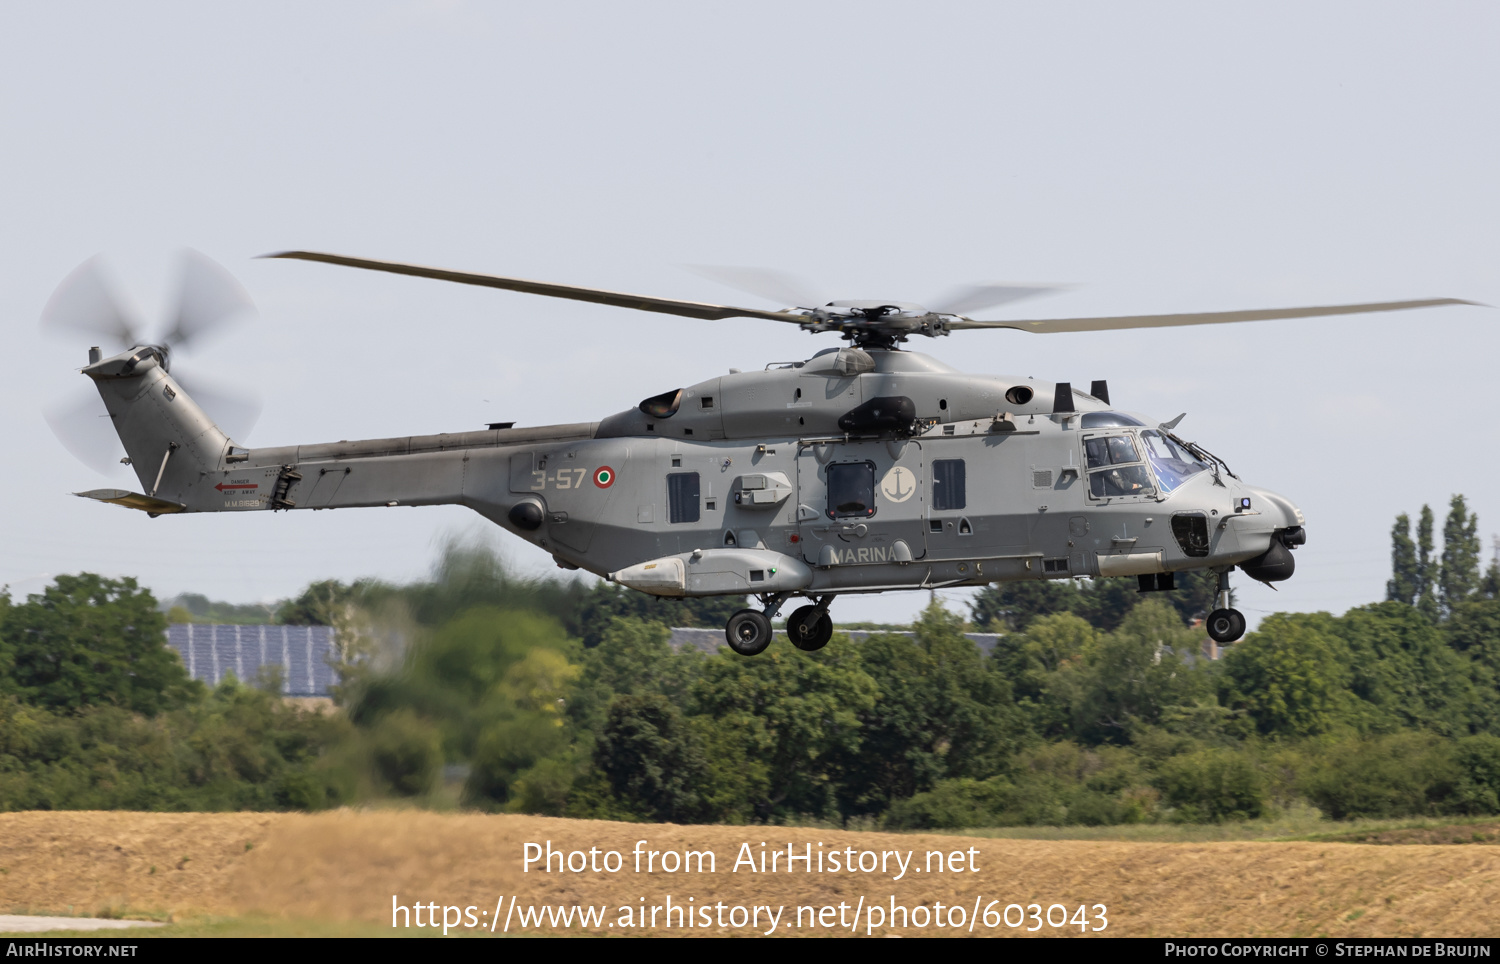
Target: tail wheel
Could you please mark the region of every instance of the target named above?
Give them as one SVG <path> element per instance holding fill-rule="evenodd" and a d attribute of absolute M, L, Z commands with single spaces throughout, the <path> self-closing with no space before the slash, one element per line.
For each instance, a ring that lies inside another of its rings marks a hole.
<path fill-rule="evenodd" d="M 831 618 L 826 610 L 819 610 L 817 606 L 809 605 L 798 608 L 787 619 L 786 630 L 791 641 L 798 649 L 809 652 L 821 649 L 831 639 L 833 628 Z"/>
<path fill-rule="evenodd" d="M 731 649 L 741 656 L 754 656 L 765 650 L 771 641 L 772 631 L 770 620 L 761 612 L 749 609 L 736 612 L 726 623 L 726 638 Z"/>
<path fill-rule="evenodd" d="M 1205 622 L 1208 634 L 1217 643 L 1231 643 L 1241 638 L 1246 631 L 1246 620 L 1239 611 L 1232 609 L 1219 609 L 1210 613 Z"/>

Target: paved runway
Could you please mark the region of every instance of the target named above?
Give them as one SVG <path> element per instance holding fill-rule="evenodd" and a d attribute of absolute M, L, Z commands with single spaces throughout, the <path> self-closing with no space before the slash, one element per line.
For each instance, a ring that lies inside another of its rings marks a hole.
<path fill-rule="evenodd" d="M 114 930 L 144 927 L 160 927 L 164 924 L 147 921 L 89 918 L 79 918 L 44 916 L 0 915 L 0 933 L 25 933 L 64 930 L 72 931 L 93 930 Z"/>

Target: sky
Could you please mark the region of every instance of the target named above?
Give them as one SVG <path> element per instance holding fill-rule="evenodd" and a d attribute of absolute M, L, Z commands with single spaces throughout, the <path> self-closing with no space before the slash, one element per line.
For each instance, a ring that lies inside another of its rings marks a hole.
<path fill-rule="evenodd" d="M 203 379 L 257 391 L 265 403 L 250 446 L 471 430 L 501 419 L 527 425 L 596 420 L 669 388 L 809 354 L 839 342 L 751 319 L 708 322 L 254 256 L 299 247 L 668 296 L 776 308 L 684 270 L 694 264 L 766 266 L 804 276 L 833 297 L 932 301 L 957 284 L 1065 282 L 1064 292 L 983 316 L 1034 317 L 1199 311 L 1442 297 L 1500 304 L 1500 135 L 1494 122 L 1500 7 L 1484 3 L 752 3 L 364 3 L 5 4 L 0 11 L 0 311 L 10 343 L 0 389 L 0 582 L 19 598 L 72 571 L 135 577 L 162 597 L 191 591 L 232 602 L 274 601 L 322 578 L 421 579 L 448 540 L 491 540 L 520 571 L 552 572 L 550 558 L 459 507 L 158 517 L 74 498 L 74 490 L 137 484 L 125 468 L 103 477 L 69 456 L 40 413 L 79 387 L 88 342 L 41 333 L 37 320 L 56 284 L 83 260 L 103 253 L 124 296 L 159 330 L 166 325 L 176 253 L 189 246 L 219 261 L 249 290 L 259 312 L 173 362 Z M 1178 432 L 1223 457 L 1244 480 L 1288 495 L 1309 520 L 1296 576 L 1276 591 L 1237 577 L 1240 605 L 1254 623 L 1272 611 L 1340 611 L 1383 598 L 1394 516 L 1467 495 L 1487 544 L 1500 525 L 1499 455 L 1490 418 L 1500 310 L 1450 307 L 1399 313 L 1162 330 L 1040 335 L 1003 330 L 960 333 L 912 346 L 966 371 L 1109 384 L 1116 405 L 1165 419 L 1187 412 Z M 839 599 L 835 620 L 905 621 L 927 604 L 926 592 Z"/>

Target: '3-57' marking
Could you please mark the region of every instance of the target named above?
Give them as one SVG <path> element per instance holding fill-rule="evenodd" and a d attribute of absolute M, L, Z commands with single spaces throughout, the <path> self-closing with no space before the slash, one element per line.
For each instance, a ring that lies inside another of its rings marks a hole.
<path fill-rule="evenodd" d="M 564 468 L 550 474 L 544 471 L 532 471 L 533 481 L 530 491 L 542 491 L 549 486 L 558 489 L 582 488 L 589 469 L 583 468 Z"/>

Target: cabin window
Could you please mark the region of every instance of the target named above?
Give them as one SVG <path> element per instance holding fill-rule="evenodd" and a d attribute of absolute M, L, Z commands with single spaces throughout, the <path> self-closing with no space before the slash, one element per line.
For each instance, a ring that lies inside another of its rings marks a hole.
<path fill-rule="evenodd" d="M 667 475 L 669 519 L 670 524 L 699 522 L 700 512 L 700 488 L 699 473 L 672 473 Z"/>
<path fill-rule="evenodd" d="M 966 508 L 966 467 L 964 459 L 941 459 L 933 461 L 933 510 L 939 511 L 961 510 Z"/>
<path fill-rule="evenodd" d="M 830 464 L 827 469 L 828 517 L 833 519 L 846 518 L 867 518 L 874 515 L 875 464 L 869 461 Z"/>

